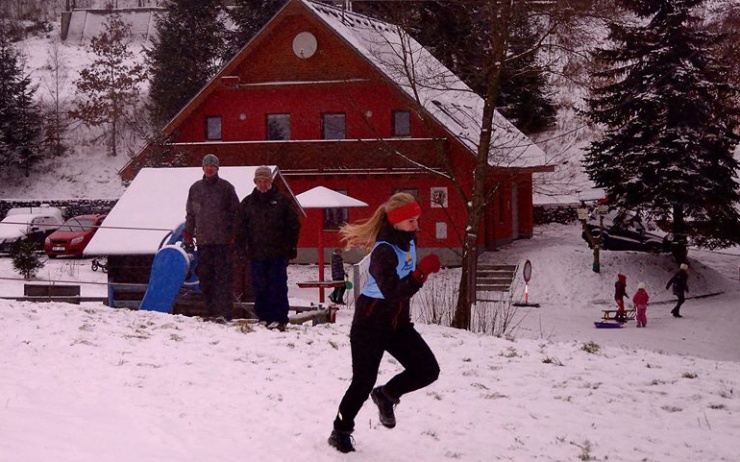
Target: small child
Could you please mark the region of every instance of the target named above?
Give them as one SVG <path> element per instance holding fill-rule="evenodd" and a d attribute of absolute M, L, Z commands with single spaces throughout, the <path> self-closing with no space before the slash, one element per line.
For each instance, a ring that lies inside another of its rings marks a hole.
<path fill-rule="evenodd" d="M 333 253 L 331 265 L 332 279 L 334 281 L 345 281 L 346 274 L 344 270 L 344 265 L 341 248 L 336 248 Z M 342 304 L 344 303 L 343 299 L 346 288 L 346 284 L 340 287 L 335 287 L 331 294 L 328 297 L 333 303 Z"/>
<path fill-rule="evenodd" d="M 649 301 L 649 296 L 645 289 L 645 283 L 641 282 L 637 285 L 637 290 L 633 297 L 633 302 L 635 306 L 636 312 L 636 319 L 638 328 L 642 327 L 646 327 L 647 320 L 646 315 L 647 305 Z"/>
<path fill-rule="evenodd" d="M 615 316 L 615 320 L 620 321 L 625 321 L 626 319 L 624 304 L 624 297 L 628 297 L 626 290 L 626 276 L 620 273 L 618 275 L 618 279 L 615 283 L 615 291 L 614 298 L 618 308 Z"/>

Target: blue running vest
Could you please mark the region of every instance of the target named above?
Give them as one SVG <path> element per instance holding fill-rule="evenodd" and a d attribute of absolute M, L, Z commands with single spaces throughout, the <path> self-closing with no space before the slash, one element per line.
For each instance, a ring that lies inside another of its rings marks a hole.
<path fill-rule="evenodd" d="M 409 251 L 405 251 L 390 242 L 378 241 L 374 244 L 373 252 L 378 245 L 385 244 L 390 245 L 397 255 L 398 263 L 396 270 L 399 278 L 403 278 L 413 271 L 416 266 L 416 256 L 415 241 L 411 240 Z M 368 280 L 361 292 L 365 296 L 378 299 L 385 299 L 378 286 L 376 281 L 373 276 L 368 273 Z"/>

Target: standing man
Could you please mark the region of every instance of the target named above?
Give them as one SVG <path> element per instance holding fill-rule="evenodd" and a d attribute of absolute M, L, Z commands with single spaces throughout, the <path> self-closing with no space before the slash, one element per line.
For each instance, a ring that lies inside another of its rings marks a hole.
<path fill-rule="evenodd" d="M 268 166 L 260 166 L 255 170 L 254 181 L 256 186 L 251 194 L 245 197 L 240 203 L 237 218 L 237 241 L 242 250 L 246 250 L 251 263 L 252 283 L 255 295 L 255 311 L 260 320 L 266 323 L 269 328 L 284 331 L 288 321 L 289 306 L 288 301 L 287 270 L 288 260 L 296 257 L 300 225 L 297 213 L 290 199 L 273 187 L 272 172 Z"/>
<path fill-rule="evenodd" d="M 207 154 L 202 161 L 204 176 L 190 187 L 186 204 L 186 220 L 183 232 L 183 247 L 190 252 L 194 249 L 193 237 L 197 238 L 198 252 L 198 262 L 197 273 L 209 315 L 223 322 L 231 319 L 233 302 L 232 298 L 233 246 L 235 231 L 235 219 L 239 203 L 239 199 L 232 184 L 218 176 L 219 160 L 214 154 Z"/>

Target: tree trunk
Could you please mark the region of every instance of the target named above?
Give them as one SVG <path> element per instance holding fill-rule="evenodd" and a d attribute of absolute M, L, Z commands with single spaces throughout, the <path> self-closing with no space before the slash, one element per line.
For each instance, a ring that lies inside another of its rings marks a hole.
<path fill-rule="evenodd" d="M 462 273 L 459 288 L 459 295 L 452 327 L 471 330 L 472 310 L 476 300 L 475 282 L 478 253 L 478 237 L 481 221 L 488 199 L 487 180 L 490 167 L 489 160 L 495 109 L 500 89 L 501 73 L 508 46 L 512 13 L 512 4 L 506 1 L 490 0 L 486 3 L 487 15 L 491 22 L 490 53 L 487 57 L 487 89 L 484 99 L 484 104 L 475 169 L 473 173 L 472 192 L 469 200 L 462 260 Z"/>
<path fill-rule="evenodd" d="M 494 85 L 490 85 L 484 105 L 481 134 L 474 172 L 472 193 L 468 202 L 468 206 L 462 262 L 462 273 L 459 288 L 459 295 L 452 327 L 471 330 L 472 307 L 476 300 L 476 293 L 475 282 L 478 252 L 478 237 L 481 219 L 485 208 L 487 195 L 486 187 L 489 168 L 488 160 L 492 135 L 493 119 L 495 108 L 495 98 L 491 94 L 498 95 L 498 82 Z"/>
<path fill-rule="evenodd" d="M 685 223 L 683 206 L 679 204 L 673 206 L 673 225 L 672 229 L 673 233 L 673 243 L 671 247 L 672 255 L 675 261 L 679 264 L 687 262 L 687 255 L 688 251 L 687 244 L 687 235 Z"/>

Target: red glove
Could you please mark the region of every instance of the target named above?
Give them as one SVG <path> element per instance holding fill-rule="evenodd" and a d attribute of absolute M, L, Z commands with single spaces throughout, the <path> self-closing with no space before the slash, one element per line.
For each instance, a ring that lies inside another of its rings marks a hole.
<path fill-rule="evenodd" d="M 415 279 L 421 283 L 423 283 L 427 278 L 429 274 L 435 273 L 439 271 L 441 267 L 440 259 L 437 255 L 431 254 L 424 257 L 417 263 L 417 267 L 412 274 Z"/>

